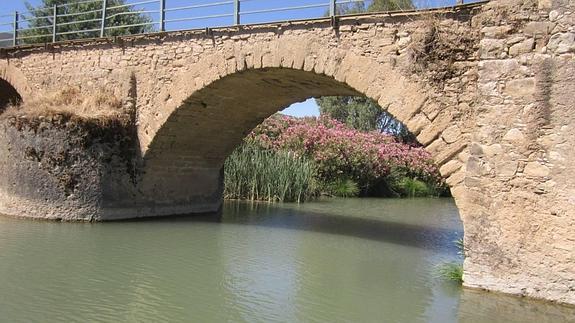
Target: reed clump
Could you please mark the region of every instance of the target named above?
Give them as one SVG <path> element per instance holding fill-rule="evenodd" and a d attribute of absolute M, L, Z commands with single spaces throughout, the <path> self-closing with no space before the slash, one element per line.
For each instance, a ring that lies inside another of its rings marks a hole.
<path fill-rule="evenodd" d="M 231 154 L 225 162 L 225 185 L 224 196 L 228 199 L 239 199 L 287 202 L 302 202 L 317 195 L 318 190 L 315 179 L 316 168 L 312 160 L 298 156 L 294 152 L 269 150 L 250 143 L 245 143 Z"/>

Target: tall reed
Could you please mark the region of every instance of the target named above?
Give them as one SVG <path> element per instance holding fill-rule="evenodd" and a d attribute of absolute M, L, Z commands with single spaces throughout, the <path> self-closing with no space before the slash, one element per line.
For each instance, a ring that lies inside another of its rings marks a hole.
<path fill-rule="evenodd" d="M 224 197 L 230 199 L 241 199 L 292 202 L 302 202 L 316 195 L 317 187 L 315 180 L 316 168 L 313 162 L 307 158 L 298 156 L 292 152 L 267 150 L 256 145 L 248 143 L 244 143 L 229 156 L 225 163 L 225 183 Z"/>

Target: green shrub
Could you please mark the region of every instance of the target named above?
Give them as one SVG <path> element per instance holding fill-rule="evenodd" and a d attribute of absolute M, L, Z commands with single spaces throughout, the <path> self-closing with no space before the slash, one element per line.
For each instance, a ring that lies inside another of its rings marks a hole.
<path fill-rule="evenodd" d="M 358 184 L 354 181 L 350 179 L 346 178 L 340 178 L 326 185 L 323 193 L 334 196 L 343 197 L 355 197 L 359 195 L 360 190 Z"/>
<path fill-rule="evenodd" d="M 317 186 L 315 182 L 316 168 L 312 160 L 298 156 L 291 152 L 269 150 L 250 143 L 244 143 L 227 158 L 224 168 L 224 197 L 230 199 L 242 199 L 272 201 L 302 202 L 316 195 L 317 191 Z"/>
<path fill-rule="evenodd" d="M 457 263 L 443 263 L 438 269 L 439 274 L 443 279 L 460 283 L 464 282 L 463 281 L 463 267 L 461 264 Z"/>
<path fill-rule="evenodd" d="M 396 188 L 402 196 L 413 197 L 422 197 L 432 195 L 432 191 L 428 185 L 424 182 L 420 180 L 414 178 L 404 177 L 396 184 Z"/>

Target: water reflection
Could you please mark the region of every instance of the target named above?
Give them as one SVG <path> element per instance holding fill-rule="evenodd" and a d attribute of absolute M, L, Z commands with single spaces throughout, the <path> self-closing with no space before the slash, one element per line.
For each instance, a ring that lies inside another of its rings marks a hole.
<path fill-rule="evenodd" d="M 309 203 L 301 205 L 287 204 L 272 205 L 229 202 L 219 216 L 182 217 L 158 220 L 95 224 L 52 223 L 0 218 L 0 311 L 3 320 L 10 322 L 40 321 L 45 322 L 80 321 L 127 322 L 166 321 L 239 322 L 550 322 L 568 320 L 573 309 L 494 294 L 465 290 L 437 278 L 435 266 L 445 261 L 458 260 L 453 241 L 463 232 L 452 200 L 349 200 Z"/>
<path fill-rule="evenodd" d="M 480 323 L 503 322 L 513 323 L 536 322 L 575 322 L 575 308 L 567 306 L 560 306 L 555 304 L 542 301 L 516 297 L 495 293 L 488 293 L 484 291 L 469 289 L 461 289 L 460 298 L 460 304 L 458 312 L 458 321 L 464 323 Z"/>

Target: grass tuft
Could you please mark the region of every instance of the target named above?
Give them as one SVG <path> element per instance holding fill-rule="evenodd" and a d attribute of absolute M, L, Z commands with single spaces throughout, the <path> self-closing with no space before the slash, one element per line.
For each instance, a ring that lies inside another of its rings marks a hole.
<path fill-rule="evenodd" d="M 462 264 L 458 263 L 445 263 L 441 265 L 440 265 L 438 269 L 439 276 L 443 278 L 443 279 L 460 283 L 464 282 L 463 281 L 463 268 Z"/>
<path fill-rule="evenodd" d="M 458 254 L 462 256 L 464 256 L 465 252 L 464 246 L 464 242 L 463 238 L 460 238 L 454 241 L 455 245 L 456 246 L 458 250 Z"/>

